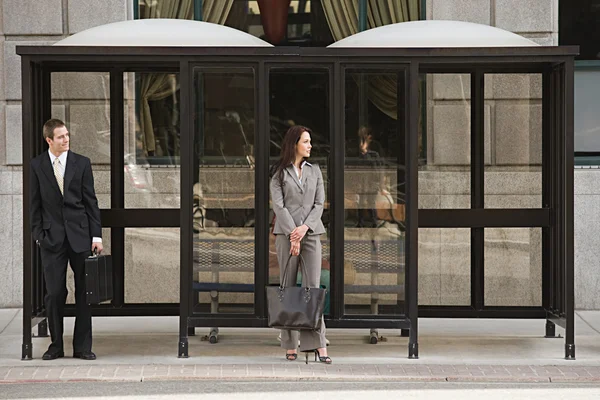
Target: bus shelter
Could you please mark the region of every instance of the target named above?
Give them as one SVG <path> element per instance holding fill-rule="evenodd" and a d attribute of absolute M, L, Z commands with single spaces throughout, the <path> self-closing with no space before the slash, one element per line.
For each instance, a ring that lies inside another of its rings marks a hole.
<path fill-rule="evenodd" d="M 143 20 L 114 23 L 84 31 L 50 46 L 17 46 L 22 62 L 23 125 L 24 279 L 23 359 L 32 358 L 32 328 L 38 325 L 38 335 L 46 335 L 43 274 L 39 256 L 29 230 L 29 161 L 47 149 L 40 130 L 47 118 L 64 116 L 72 135 L 72 150 L 91 157 L 101 209 L 105 245 L 113 256 L 115 297 L 110 303 L 93 306 L 94 316 L 179 315 L 178 356 L 188 357 L 190 338 L 198 327 L 210 328 L 209 341 L 218 341 L 218 327 L 267 327 L 265 286 L 279 282 L 269 191 L 269 168 L 278 159 L 281 140 L 288 127 L 299 123 L 313 129 L 312 162 L 321 165 L 326 187 L 321 285 L 328 289 L 325 320 L 328 328 L 369 328 L 371 343 L 378 343 L 378 329 L 400 329 L 408 339 L 408 357 L 418 358 L 418 317 L 537 318 L 546 320 L 546 336 L 555 336 L 555 324 L 565 328 L 565 358 L 574 359 L 573 174 L 573 63 L 576 47 L 542 47 L 524 38 L 492 27 L 448 21 L 421 21 L 391 25 L 359 33 L 325 48 L 274 47 L 256 37 L 222 26 L 195 21 Z M 137 261 L 130 258 L 132 236 L 142 244 Z M 528 298 L 522 302 L 512 290 L 525 282 Z M 523 139 L 521 130 L 501 129 L 517 120 L 530 135 Z M 161 292 L 168 301 L 144 301 Z M 527 188 L 524 197 L 510 191 L 518 187 Z M 165 279 L 160 271 L 171 268 L 176 272 Z M 81 77 L 92 77 L 97 86 L 85 84 Z M 440 269 L 430 274 L 432 262 Z"/>

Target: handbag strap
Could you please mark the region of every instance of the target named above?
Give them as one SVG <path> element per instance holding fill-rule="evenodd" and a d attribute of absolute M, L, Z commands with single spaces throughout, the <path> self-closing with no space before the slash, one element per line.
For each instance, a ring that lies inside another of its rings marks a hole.
<path fill-rule="evenodd" d="M 289 269 L 289 263 L 293 256 L 291 255 L 290 255 L 286 263 L 280 286 L 280 288 L 283 288 L 286 281 L 287 274 Z M 299 265 L 300 263 L 302 269 L 301 270 L 303 276 L 305 276 L 306 272 L 306 266 L 303 258 L 301 254 L 299 256 L 298 254 L 299 260 Z"/>

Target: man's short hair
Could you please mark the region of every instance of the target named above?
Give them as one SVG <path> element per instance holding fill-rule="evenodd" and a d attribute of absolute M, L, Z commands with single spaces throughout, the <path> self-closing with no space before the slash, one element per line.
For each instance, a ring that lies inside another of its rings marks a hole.
<path fill-rule="evenodd" d="M 53 140 L 54 136 L 54 130 L 57 128 L 65 126 L 64 122 L 58 119 L 48 119 L 50 120 L 46 121 L 43 127 L 43 135 L 45 139 L 49 138 Z"/>

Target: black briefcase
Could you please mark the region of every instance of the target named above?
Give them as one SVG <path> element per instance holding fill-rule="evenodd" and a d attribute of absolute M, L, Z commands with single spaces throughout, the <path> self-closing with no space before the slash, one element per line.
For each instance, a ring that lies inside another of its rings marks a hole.
<path fill-rule="evenodd" d="M 109 255 L 92 255 L 85 260 L 86 303 L 91 304 L 98 304 L 113 299 L 112 263 L 112 257 Z"/>

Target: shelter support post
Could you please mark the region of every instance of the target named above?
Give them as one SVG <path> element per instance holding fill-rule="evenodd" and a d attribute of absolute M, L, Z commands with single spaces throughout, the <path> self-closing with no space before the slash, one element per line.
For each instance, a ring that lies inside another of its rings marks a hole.
<path fill-rule="evenodd" d="M 563 123 L 564 137 L 563 156 L 564 190 L 562 194 L 563 220 L 563 227 L 564 237 L 562 242 L 564 247 L 565 279 L 566 334 L 565 353 L 565 359 L 575 360 L 574 313 L 574 61 L 570 57 L 565 63 L 562 71 L 564 84 L 563 107 L 564 116 Z"/>
<path fill-rule="evenodd" d="M 412 359 L 418 359 L 418 225 L 418 128 L 419 106 L 419 64 L 413 61 L 410 65 L 407 84 L 408 90 L 404 92 L 407 97 L 408 111 L 407 116 L 408 126 L 406 138 L 407 142 L 406 149 L 406 162 L 407 202 L 406 256 L 407 274 L 407 292 L 408 315 L 411 324 L 409 335 L 408 356 Z"/>
<path fill-rule="evenodd" d="M 180 220 L 181 232 L 180 259 L 180 318 L 178 350 L 178 358 L 188 358 L 188 337 L 189 319 L 191 307 L 192 294 L 193 242 L 192 244 L 193 201 L 192 190 L 194 138 L 193 108 L 193 99 L 192 94 L 193 86 L 190 67 L 188 60 L 182 60 L 180 65 L 181 133 L 181 197 Z"/>
<path fill-rule="evenodd" d="M 29 231 L 30 220 L 28 211 L 28 207 L 23 207 L 23 311 L 23 317 L 22 360 L 32 360 L 32 336 L 33 292 L 32 284 L 33 282 L 33 258 L 36 250 Z M 28 57 L 22 57 L 22 108 L 23 172 L 24 182 L 29 181 L 30 177 L 29 162 L 32 156 L 32 123 L 35 94 L 33 92 L 35 89 L 33 85 L 34 74 L 33 64 Z M 30 200 L 28 190 L 23 190 L 23 200 L 24 204 L 28 204 Z"/>

